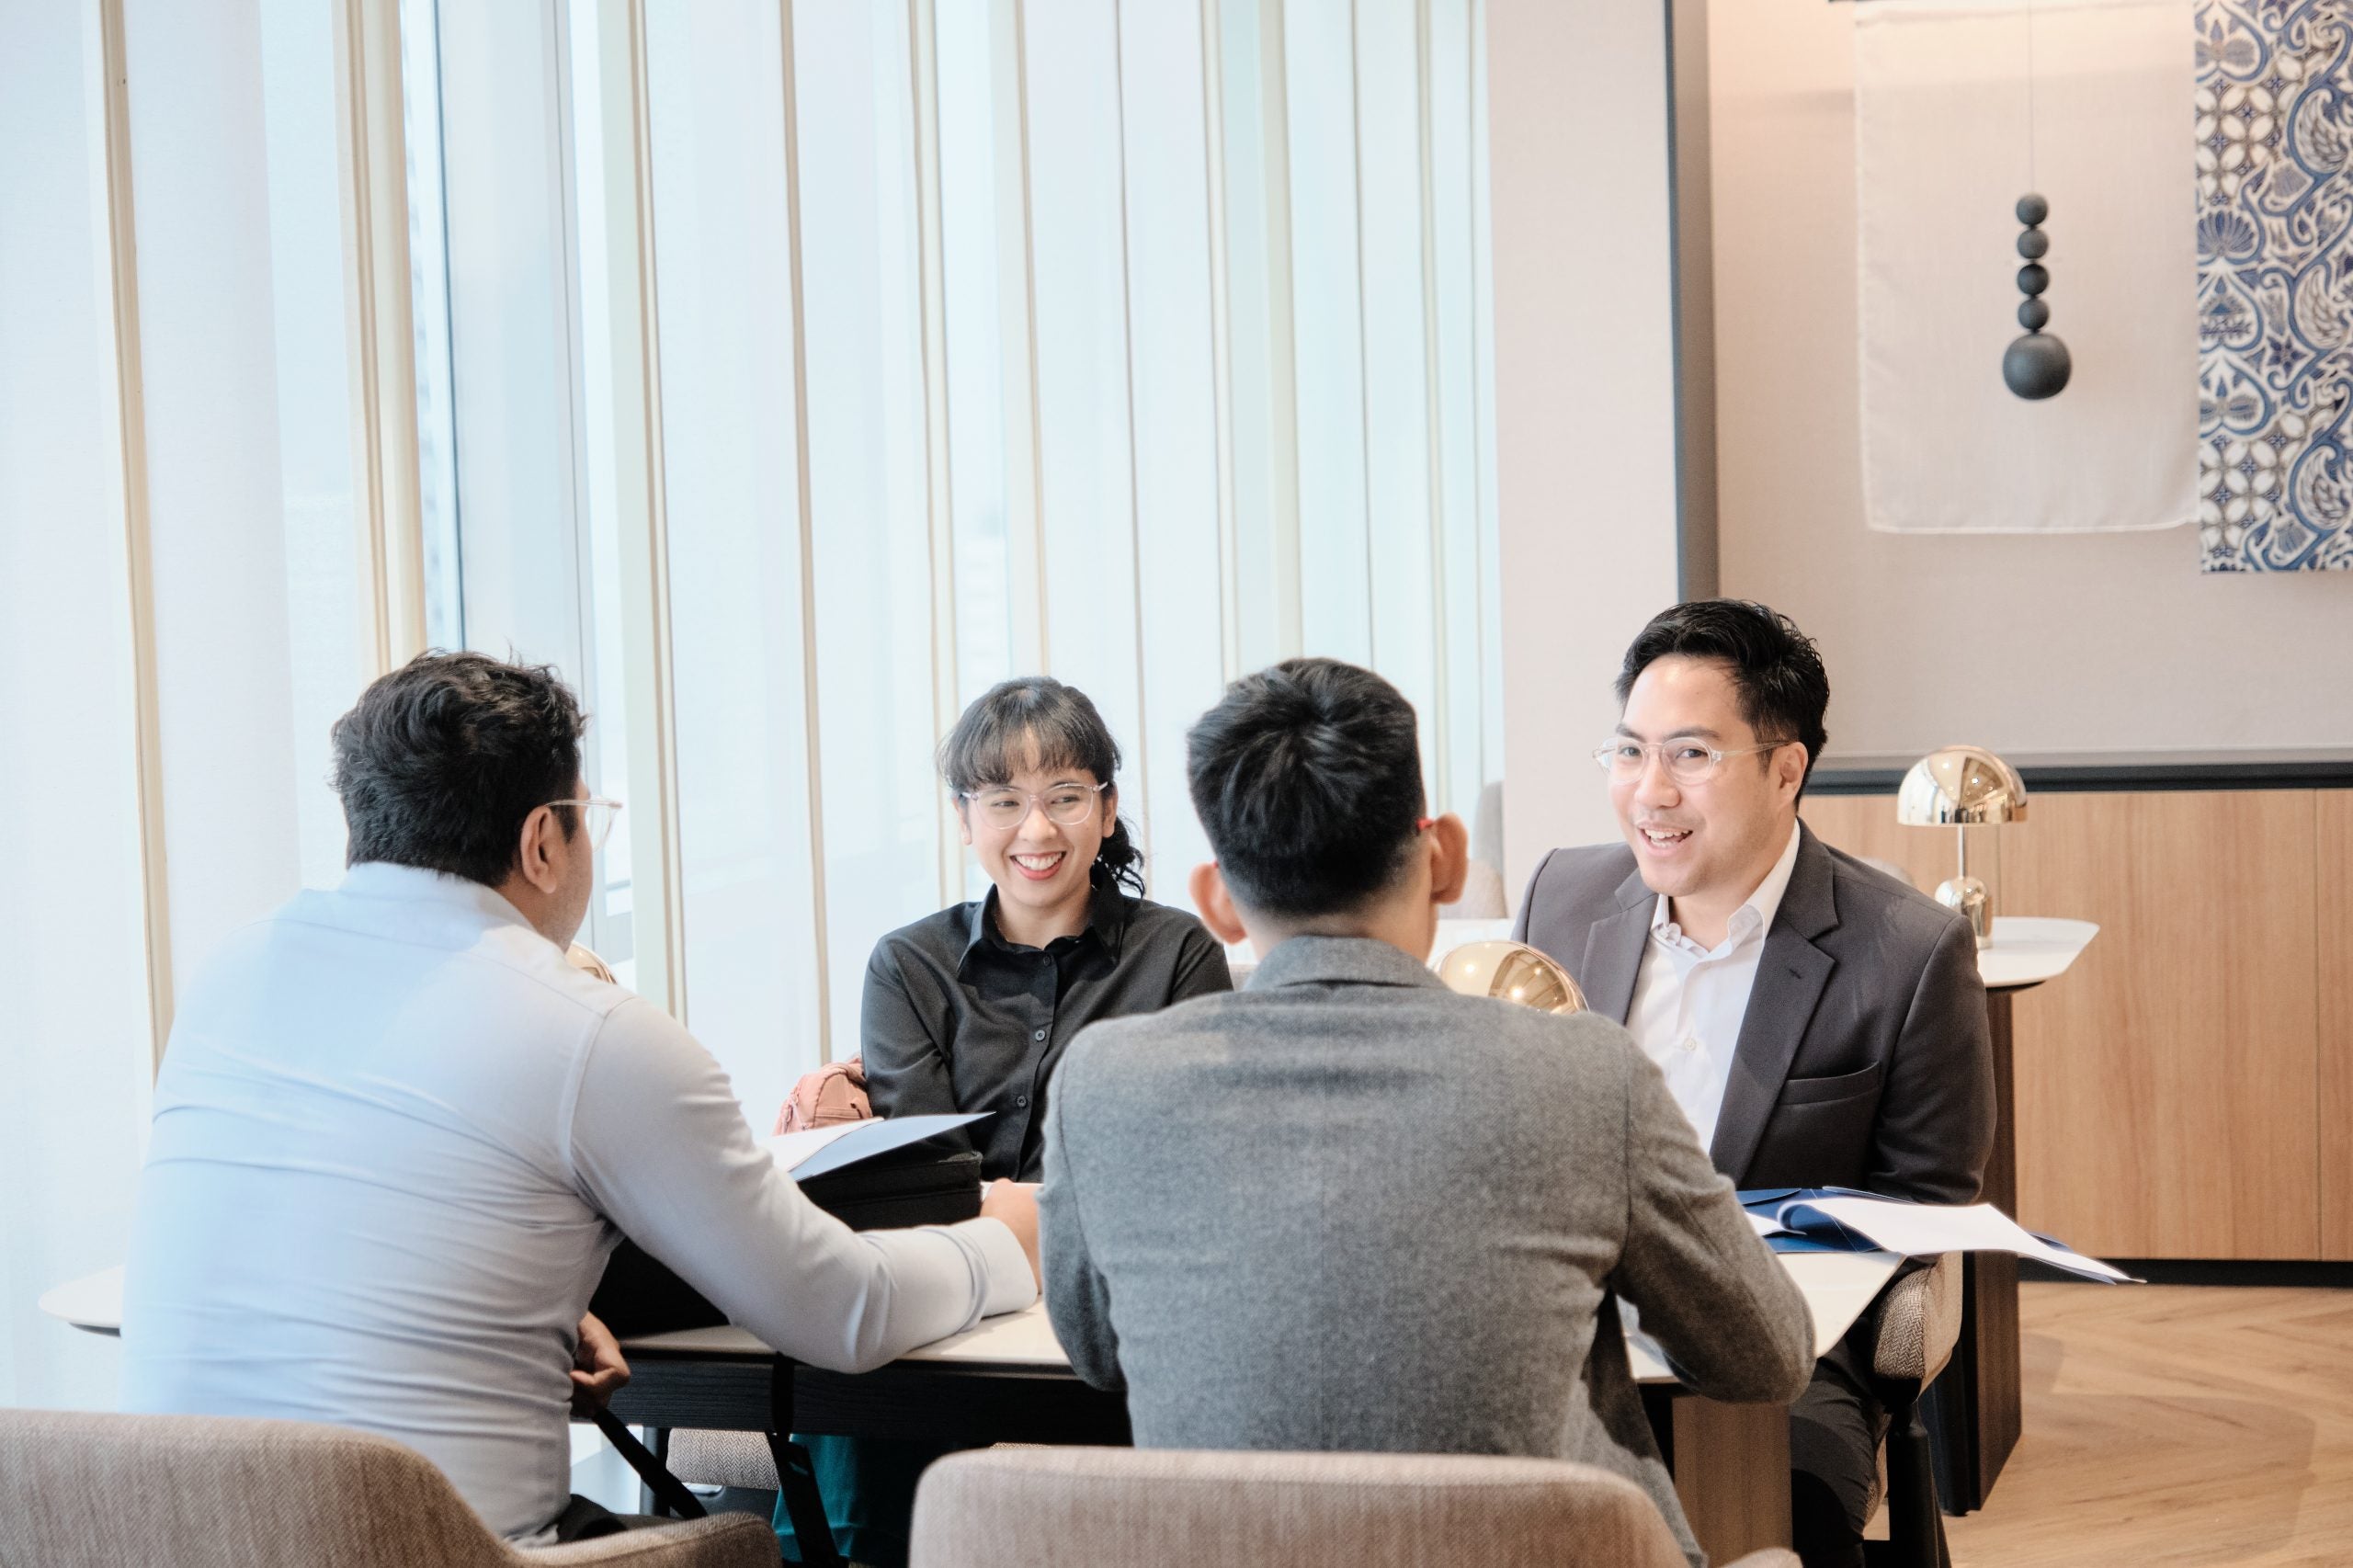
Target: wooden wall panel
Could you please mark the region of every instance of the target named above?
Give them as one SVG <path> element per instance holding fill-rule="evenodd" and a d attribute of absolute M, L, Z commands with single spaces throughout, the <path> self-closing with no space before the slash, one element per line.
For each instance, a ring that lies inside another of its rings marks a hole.
<path fill-rule="evenodd" d="M 2313 790 L 2038 795 L 2029 822 L 2005 828 L 1996 911 L 2094 919 L 2103 933 L 2066 975 L 2016 1000 L 2016 1070 L 2020 1221 L 2090 1253 L 2117 1256 L 2295 1259 L 2320 1256 L 2315 794 Z"/>
<path fill-rule="evenodd" d="M 2322 1256 L 2336 1260 L 2353 1260 L 2353 791 L 2329 790 L 2317 796 L 2317 898 L 2318 1117 Z"/>
<path fill-rule="evenodd" d="M 1805 797 L 1800 815 L 1824 843 L 1850 854 L 1884 859 L 1904 867 L 1916 888 L 1928 893 L 1956 872 L 1956 829 L 1904 826 L 1896 821 L 1893 795 Z M 1970 871 L 1992 889 L 1999 914 L 1999 829 L 1970 829 Z"/>

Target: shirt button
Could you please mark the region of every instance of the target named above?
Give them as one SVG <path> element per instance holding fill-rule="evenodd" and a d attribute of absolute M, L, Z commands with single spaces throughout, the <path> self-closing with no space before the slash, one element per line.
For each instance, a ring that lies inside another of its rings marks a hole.
<path fill-rule="evenodd" d="M 1014 1098 L 1014 1104 L 1017 1108 L 1026 1108 L 1029 1103 L 1029 1096 L 1025 1094 L 1018 1094 Z"/>
<path fill-rule="evenodd" d="M 1688 1052 L 1695 1052 L 1700 1049 L 1700 1043 L 1695 1037 L 1687 1037 L 1681 1043 L 1681 1048 Z"/>
<path fill-rule="evenodd" d="M 1032 1040 L 1042 1042 L 1047 1040 L 1049 1030 L 1040 1028 L 1034 1031 Z"/>

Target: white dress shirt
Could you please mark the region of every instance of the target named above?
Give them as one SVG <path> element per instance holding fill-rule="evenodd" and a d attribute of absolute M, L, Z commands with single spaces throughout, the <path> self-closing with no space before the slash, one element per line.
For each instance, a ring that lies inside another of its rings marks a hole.
<path fill-rule="evenodd" d="M 354 868 L 335 892 L 308 892 L 229 941 L 184 994 L 155 1090 L 156 1109 L 130 1249 L 124 1300 L 122 1406 L 133 1411 L 267 1416 L 336 1424 L 388 1435 L 432 1459 L 496 1533 L 525 1538 L 551 1524 L 570 1495 L 567 1410 L 575 1328 L 620 1234 L 634 1237 L 741 1324 L 786 1355 L 828 1368 L 860 1370 L 1035 1299 L 1035 1282 L 1017 1241 L 995 1220 L 915 1231 L 855 1233 L 814 1207 L 754 1138 L 722 1070 L 683 1028 L 643 998 L 578 971 L 491 888 L 432 871 L 372 862 Z"/>
<path fill-rule="evenodd" d="M 1661 1068 L 1673 1096 L 1706 1148 L 1711 1143 L 1739 1035 L 1767 936 L 1792 872 L 1800 844 L 1800 831 L 1793 825 L 1786 849 L 1746 901 L 1732 914 L 1724 940 L 1712 949 L 1700 947 L 1673 921 L 1669 898 L 1657 897 L 1626 1024 L 1636 1043 Z"/>

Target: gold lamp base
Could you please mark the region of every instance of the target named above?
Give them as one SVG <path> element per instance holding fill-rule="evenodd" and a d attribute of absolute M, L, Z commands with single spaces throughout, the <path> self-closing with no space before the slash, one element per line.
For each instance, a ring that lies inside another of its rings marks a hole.
<path fill-rule="evenodd" d="M 1962 913 L 1970 922 L 1977 949 L 1983 950 L 1991 945 L 1992 908 L 1990 895 L 1984 882 L 1973 877 L 1961 876 L 1946 881 L 1938 887 L 1935 895 L 1939 903 Z"/>

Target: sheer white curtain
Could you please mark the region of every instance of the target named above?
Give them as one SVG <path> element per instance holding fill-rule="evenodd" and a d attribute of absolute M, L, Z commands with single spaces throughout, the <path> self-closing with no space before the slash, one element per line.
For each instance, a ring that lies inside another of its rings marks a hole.
<path fill-rule="evenodd" d="M 41 302 L 41 308 L 0 310 L 0 971 L 10 1004 L 0 1046 L 0 1181 L 11 1196 L 0 1211 L 0 1404 L 107 1405 L 112 1397 L 111 1348 L 40 1317 L 33 1303 L 48 1287 L 119 1261 L 144 1129 L 152 1054 L 140 838 L 136 697 L 128 597 L 106 226 L 104 110 L 95 14 L 27 0 L 0 2 L 0 300 Z"/>
<path fill-rule="evenodd" d="M 413 186 L 418 253 L 421 427 L 449 425 L 459 543 L 438 579 L 477 647 L 540 623 L 563 630 L 538 643 L 642 742 L 603 665 L 666 656 L 682 885 L 676 1002 L 763 1120 L 797 1072 L 855 1051 L 863 965 L 881 932 L 978 890 L 930 763 L 959 708 L 997 678 L 1043 669 L 1089 692 L 1126 751 L 1120 804 L 1138 825 L 1157 894 L 1175 901 L 1206 846 L 1185 790 L 1183 733 L 1231 677 L 1294 653 L 1333 653 L 1381 668 L 1421 710 L 1433 796 L 1467 815 L 1500 768 L 1492 701 L 1493 505 L 1486 454 L 1482 8 L 1476 0 L 908 0 L 543 1 L 498 12 L 406 0 L 407 54 L 438 28 L 436 98 L 410 79 Z M 597 544 L 597 261 L 626 222 L 578 177 L 629 131 L 629 96 L 580 63 L 586 33 L 637 28 L 648 155 L 644 238 L 653 267 L 667 648 L 611 645 Z M 520 561 L 536 562 L 550 613 L 509 615 Z M 435 290 L 446 292 L 447 391 L 428 386 Z"/>
<path fill-rule="evenodd" d="M 368 44 L 341 31 L 381 12 L 233 0 L 199 14 L 166 0 L 0 1 L 0 297 L 43 306 L 0 312 L 0 865 L 6 868 L 0 1168 L 18 1199 L 0 1221 L 0 1399 L 104 1404 L 112 1358 L 31 1312 L 40 1289 L 119 1258 L 158 1038 L 175 990 L 228 930 L 341 869 L 341 818 L 326 785 L 325 728 L 374 672 L 426 639 L 556 662 L 593 710 L 591 785 L 632 798 L 588 937 L 687 1016 L 764 1122 L 797 1072 L 855 1049 L 862 969 L 874 938 L 974 887 L 930 761 L 945 724 L 993 680 L 1044 669 L 1090 692 L 1128 753 L 1120 785 L 1164 899 L 1205 849 L 1183 787 L 1183 733 L 1230 677 L 1300 652 L 1370 660 L 1422 708 L 1436 801 L 1464 812 L 1498 771 L 1479 0 L 531 0 L 489 7 L 406 0 Z M 376 155 L 401 231 L 373 239 L 348 194 Z M 401 449 L 363 390 L 415 403 L 415 440 Z M 396 549 L 414 550 L 426 580 L 413 604 L 388 597 Z M 381 90 L 383 126 L 357 124 L 352 73 Z M 415 489 L 413 512 L 387 508 L 388 468 Z"/>
<path fill-rule="evenodd" d="M 279 0 L 193 11 L 157 0 L 60 6 L 8 0 L 0 18 L 0 967 L 11 1010 L 0 1038 L 0 1403 L 104 1406 L 113 1401 L 113 1347 L 38 1315 L 33 1303 L 48 1287 L 120 1261 L 150 1106 L 150 1081 L 174 997 L 223 937 L 310 883 L 341 876 L 343 824 L 327 780 L 327 726 L 373 671 L 374 623 L 363 605 L 363 534 L 357 522 L 331 14 Z M 136 85 L 109 103 L 110 73 Z"/>

